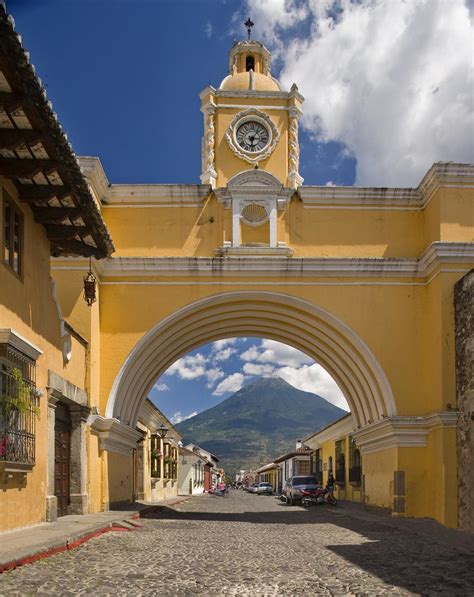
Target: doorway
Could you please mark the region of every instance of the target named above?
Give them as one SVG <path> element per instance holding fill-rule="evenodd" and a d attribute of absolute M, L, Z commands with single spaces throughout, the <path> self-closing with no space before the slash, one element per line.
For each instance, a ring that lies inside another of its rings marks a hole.
<path fill-rule="evenodd" d="M 57 517 L 69 514 L 70 496 L 70 465 L 71 443 L 71 419 L 69 410 L 63 403 L 58 403 L 56 407 L 55 416 L 55 471 L 54 475 L 55 483 L 55 495 L 57 499 Z"/>

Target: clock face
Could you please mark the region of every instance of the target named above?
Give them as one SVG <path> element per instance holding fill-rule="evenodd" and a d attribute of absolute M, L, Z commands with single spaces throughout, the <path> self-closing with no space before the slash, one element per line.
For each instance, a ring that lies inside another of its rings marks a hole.
<path fill-rule="evenodd" d="M 235 134 L 238 145 L 247 152 L 252 153 L 256 153 L 261 151 L 269 144 L 269 131 L 264 125 L 256 121 L 246 121 L 238 127 Z"/>

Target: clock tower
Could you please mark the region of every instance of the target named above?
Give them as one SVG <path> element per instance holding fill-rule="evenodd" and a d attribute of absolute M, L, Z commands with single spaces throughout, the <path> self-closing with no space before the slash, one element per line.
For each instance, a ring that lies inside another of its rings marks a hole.
<path fill-rule="evenodd" d="M 272 175 L 286 188 L 296 189 L 304 181 L 299 174 L 298 120 L 302 113 L 301 106 L 304 99 L 294 84 L 289 91 L 284 91 L 278 81 L 270 74 L 270 53 L 264 45 L 249 38 L 253 23 L 249 19 L 246 24 L 248 28 L 248 39 L 234 44 L 229 53 L 228 74 L 217 89 L 209 85 L 201 94 L 201 110 L 204 116 L 204 134 L 202 144 L 202 169 L 201 182 L 215 188 L 225 188 L 229 181 L 239 173 L 257 168 Z"/>

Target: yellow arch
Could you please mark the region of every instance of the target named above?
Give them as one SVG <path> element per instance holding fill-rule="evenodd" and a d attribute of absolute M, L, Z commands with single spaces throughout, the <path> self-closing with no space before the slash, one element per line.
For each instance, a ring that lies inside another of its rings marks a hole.
<path fill-rule="evenodd" d="M 151 390 L 156 380 L 172 363 L 185 354 L 203 344 L 223 338 L 254 335 L 280 341 L 300 350 L 316 360 L 331 374 L 339 386 L 351 408 L 357 427 L 364 427 L 384 417 L 397 415 L 396 406 L 388 380 L 371 351 L 359 336 L 340 320 L 328 312 L 304 300 L 279 293 L 238 291 L 216 295 L 191 303 L 160 322 L 139 341 L 129 355 L 118 373 L 109 396 L 106 412 L 106 416 L 116 418 L 132 427 L 136 425 L 141 404 Z"/>

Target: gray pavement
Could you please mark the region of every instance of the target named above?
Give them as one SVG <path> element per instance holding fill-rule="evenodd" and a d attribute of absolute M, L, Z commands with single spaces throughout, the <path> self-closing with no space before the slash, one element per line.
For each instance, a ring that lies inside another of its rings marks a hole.
<path fill-rule="evenodd" d="M 176 506 L 162 506 L 143 514 L 142 527 L 130 532 L 108 533 L 93 539 L 77 548 L 3 574 L 0 578 L 0 595 L 112 595 L 269 595 L 474 595 L 474 536 L 447 530 L 430 521 L 395 520 L 385 515 L 367 512 L 360 507 L 348 504 L 335 508 L 324 505 L 305 510 L 297 506 L 286 506 L 273 497 L 251 495 L 233 490 L 228 497 L 196 496 Z"/>

